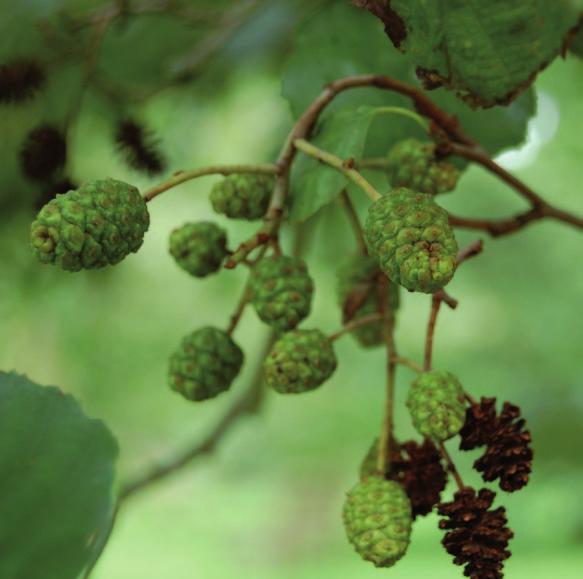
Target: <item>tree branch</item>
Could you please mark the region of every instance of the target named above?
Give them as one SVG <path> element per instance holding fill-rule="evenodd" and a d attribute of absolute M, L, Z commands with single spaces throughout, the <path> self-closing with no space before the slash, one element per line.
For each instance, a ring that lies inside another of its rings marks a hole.
<path fill-rule="evenodd" d="M 331 166 L 339 171 L 361 188 L 368 195 L 373 202 L 381 197 L 380 193 L 373 187 L 371 183 L 358 172 L 354 167 L 354 162 L 350 160 L 344 160 L 332 154 L 317 147 L 303 139 L 297 139 L 293 141 L 296 148 L 322 162 Z"/>
<path fill-rule="evenodd" d="M 196 442 L 193 446 L 175 455 L 168 460 L 155 465 L 122 486 L 119 496 L 119 502 L 122 503 L 135 494 L 148 486 L 165 478 L 177 472 L 197 458 L 213 452 L 218 444 L 240 418 L 256 412 L 260 404 L 263 385 L 262 370 L 262 361 L 269 351 L 274 340 L 274 334 L 271 333 L 266 343 L 254 376 L 248 388 L 243 394 L 225 413 L 210 432 L 201 440 Z"/>
<path fill-rule="evenodd" d="M 333 333 L 328 336 L 331 341 L 334 341 L 357 328 L 367 325 L 374 322 L 377 322 L 382 319 L 382 315 L 379 313 L 373 313 L 351 321 L 346 324 L 339 330 Z"/>
<path fill-rule="evenodd" d="M 340 202 L 344 208 L 349 221 L 354 233 L 359 252 L 363 255 L 367 255 L 367 247 L 363 232 L 362 226 L 354 206 L 346 189 L 344 189 L 341 194 L 340 198 Z"/>
<path fill-rule="evenodd" d="M 181 171 L 177 172 L 168 180 L 153 187 L 145 192 L 143 198 L 147 203 L 162 193 L 178 185 L 190 180 L 204 176 L 217 174 L 225 176 L 240 173 L 265 174 L 278 174 L 279 168 L 274 164 L 244 164 L 242 165 L 217 165 L 200 168 L 188 171 Z"/>

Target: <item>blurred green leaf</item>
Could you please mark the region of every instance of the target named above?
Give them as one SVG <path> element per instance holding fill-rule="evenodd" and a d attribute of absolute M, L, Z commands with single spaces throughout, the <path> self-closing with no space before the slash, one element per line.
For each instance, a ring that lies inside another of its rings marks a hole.
<path fill-rule="evenodd" d="M 579 13 L 573 0 L 558 0 L 551 2 L 543 0 L 491 0 L 487 2 L 456 0 L 445 2 L 428 2 L 424 0 L 393 0 L 388 8 L 379 7 L 377 2 L 367 3 L 375 6 L 379 16 L 385 20 L 394 43 L 409 56 L 420 77 L 425 78 L 430 85 L 440 84 L 452 89 L 474 105 L 486 107 L 510 101 L 531 83 L 536 73 L 560 54 L 569 31 L 577 24 Z"/>
<path fill-rule="evenodd" d="M 290 103 L 293 115 L 297 118 L 319 93 L 325 85 L 335 79 L 356 74 L 385 74 L 409 83 L 415 83 L 414 71 L 406 59 L 395 49 L 388 46 L 382 24 L 364 11 L 351 7 L 348 3 L 321 10 L 303 25 L 296 38 L 295 47 L 286 67 L 283 80 L 283 93 Z M 475 111 L 444 88 L 431 92 L 431 97 L 447 111 L 459 117 L 466 131 L 476 139 L 491 153 L 520 144 L 524 139 L 528 121 L 536 110 L 533 92 L 528 91 L 509 106 Z M 423 136 L 423 132 L 408 119 L 393 116 L 380 119 L 371 129 L 365 153 L 371 156 L 384 155 L 392 145 L 403 138 Z M 354 89 L 338 96 L 324 113 L 323 118 L 339 109 L 351 106 L 355 109 L 362 105 L 411 107 L 410 101 L 401 95 L 374 89 Z"/>
<path fill-rule="evenodd" d="M 92 556 L 97 539 L 108 525 L 112 509 L 112 486 L 114 475 L 114 464 L 118 451 L 114 438 L 102 422 L 88 418 L 72 396 L 63 394 L 58 388 L 39 386 L 20 374 L 0 372 L 0 495 L 5 498 L 0 504 L 0 576 L 13 579 L 75 579 Z"/>

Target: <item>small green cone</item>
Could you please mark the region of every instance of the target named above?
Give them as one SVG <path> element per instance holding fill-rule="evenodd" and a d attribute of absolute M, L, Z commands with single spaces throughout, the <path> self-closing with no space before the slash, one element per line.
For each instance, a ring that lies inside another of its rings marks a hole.
<path fill-rule="evenodd" d="M 378 567 L 384 568 L 393 566 L 406 552 L 409 544 L 412 524 L 411 503 L 400 483 L 375 476 L 369 476 L 357 483 L 347 495 L 343 511 L 343 520 L 348 539 L 360 556 Z"/>
<path fill-rule="evenodd" d="M 84 269 L 95 269 L 116 264 L 141 247 L 144 235 L 149 226 L 149 215 L 146 204 L 137 189 L 129 184 L 111 179 L 87 182 L 79 188 L 56 196 L 41 209 L 31 227 L 30 239 L 33 253 L 41 263 L 57 265 L 65 270 L 74 272 Z"/>
<path fill-rule="evenodd" d="M 437 159 L 435 155 L 436 145 L 431 142 L 422 142 L 415 139 L 406 139 L 396 144 L 390 151 L 387 158 L 388 162 L 388 177 L 392 188 L 405 187 L 423 193 L 435 195 L 455 190 L 459 176 L 459 170 L 453 165 L 447 161 Z"/>
<path fill-rule="evenodd" d="M 169 385 L 171 389 L 179 393 L 187 399 L 194 401 L 200 401 L 212 398 L 229 389 L 232 382 L 238 374 L 242 366 L 244 357 L 242 351 L 227 333 L 217 328 L 211 327 L 203 327 L 184 337 L 179 347 L 172 355 L 169 361 Z"/>
<path fill-rule="evenodd" d="M 233 219 L 254 220 L 262 218 L 267 210 L 275 183 L 274 175 L 250 174 L 235 174 L 227 177 L 214 185 L 210 195 L 210 200 L 214 210 L 218 213 Z"/>
<path fill-rule="evenodd" d="M 318 329 L 310 330 L 293 330 L 285 334 L 277 340 L 264 362 L 264 372 L 266 384 L 282 394 L 293 394 L 306 392 L 315 389 L 325 382 L 335 371 L 337 363 L 331 340 Z"/>
<path fill-rule="evenodd" d="M 465 395 L 462 386 L 457 377 L 446 371 L 433 370 L 420 375 L 412 384 L 409 391 L 407 402 L 413 424 L 419 433 L 437 442 L 442 442 L 456 435 L 464 424 L 466 409 Z"/>
<path fill-rule="evenodd" d="M 449 223 L 447 212 L 435 203 L 433 196 L 400 187 L 381 197 L 370 206 L 364 230 L 370 254 L 378 259 L 381 269 L 390 280 L 403 286 L 409 290 L 427 293 L 433 293 L 445 286 L 452 278 L 455 272 L 458 247 L 453 231 Z"/>
<path fill-rule="evenodd" d="M 305 262 L 296 258 L 285 256 L 275 256 L 263 259 L 254 267 L 251 278 L 251 300 L 261 320 L 270 326 L 282 332 L 295 328 L 310 312 L 313 289 L 313 282 L 308 272 Z"/>
<path fill-rule="evenodd" d="M 228 253 L 226 232 L 215 223 L 202 221 L 195 223 L 188 223 L 172 231 L 169 241 L 169 251 L 178 265 L 192 276 L 201 278 L 209 275 L 219 270 L 225 257 Z"/>

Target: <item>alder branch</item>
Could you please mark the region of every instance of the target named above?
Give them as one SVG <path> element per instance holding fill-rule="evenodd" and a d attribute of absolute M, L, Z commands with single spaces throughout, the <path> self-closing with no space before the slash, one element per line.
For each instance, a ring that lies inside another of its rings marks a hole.
<path fill-rule="evenodd" d="M 460 491 L 466 488 L 460 475 L 450 454 L 446 448 L 443 442 L 439 442 L 439 447 L 441 454 L 445 461 L 447 465 L 447 469 L 453 476 L 457 486 Z"/>
<path fill-rule="evenodd" d="M 346 334 L 358 328 L 368 325 L 372 323 L 377 322 L 382 319 L 382 315 L 379 313 L 373 313 L 351 321 L 344 325 L 342 328 L 328 336 L 331 341 L 334 341 Z"/>
<path fill-rule="evenodd" d="M 413 360 L 406 358 L 398 356 L 394 356 L 392 359 L 394 363 L 405 366 L 417 373 L 420 373 L 424 371 L 423 367 L 418 364 Z"/>
<path fill-rule="evenodd" d="M 394 421 L 394 402 L 396 375 L 397 364 L 395 360 L 397 357 L 397 351 L 394 337 L 395 319 L 394 313 L 391 308 L 391 304 L 387 298 L 389 281 L 387 277 L 381 274 L 379 278 L 378 291 L 379 289 L 379 308 L 384 324 L 384 337 L 387 357 L 386 368 L 386 391 L 384 417 L 381 432 L 379 439 L 379 446 L 377 460 L 377 468 L 378 472 L 383 473 L 388 472 L 390 467 L 391 443 L 393 439 Z"/>
<path fill-rule="evenodd" d="M 188 171 L 178 171 L 168 180 L 151 188 L 144 193 L 143 198 L 147 203 L 162 193 L 174 187 L 190 180 L 209 175 L 220 175 L 227 176 L 233 174 L 243 173 L 252 174 L 277 174 L 279 170 L 278 166 L 274 164 L 238 164 L 234 165 L 217 165 L 200 168 Z"/>
<path fill-rule="evenodd" d="M 447 303 L 454 310 L 458 304 L 457 300 L 453 298 L 442 288 L 442 289 L 432 294 L 430 314 L 425 338 L 424 361 L 424 371 L 429 371 L 432 367 L 433 345 L 437 319 L 443 302 Z M 456 263 L 458 267 L 464 262 L 480 254 L 483 250 L 484 245 L 482 240 L 476 240 L 459 251 L 457 256 Z"/>
<path fill-rule="evenodd" d="M 355 208 L 346 189 L 344 189 L 340 196 L 340 202 L 344 209 L 353 231 L 359 252 L 363 255 L 367 255 L 367 247 L 363 232 L 362 226 Z"/>
<path fill-rule="evenodd" d="M 256 413 L 261 402 L 263 387 L 262 362 L 272 346 L 275 337 L 273 333 L 270 333 L 262 352 L 258 366 L 248 388 L 238 400 L 231 406 L 208 434 L 202 439 L 189 448 L 165 461 L 151 467 L 122 486 L 119 496 L 120 504 L 146 487 L 167 477 L 177 472 L 197 458 L 204 455 L 212 453 L 225 436 L 239 420 L 244 416 Z"/>
<path fill-rule="evenodd" d="M 277 164 L 280 170 L 267 212 L 264 218 L 264 225 L 254 236 L 241 244 L 225 267 L 233 268 L 246 259 L 248 253 L 266 241 L 261 240 L 277 237 L 289 188 L 289 179 L 291 167 L 297 153 L 295 142 L 299 139 L 308 140 L 320 116 L 327 106 L 342 92 L 356 88 L 373 87 L 399 93 L 411 99 L 418 113 L 430 119 L 447 135 L 455 141 L 473 147 L 478 147 L 477 143 L 466 134 L 460 126 L 456 117 L 445 112 L 426 95 L 422 90 L 387 76 L 370 74 L 345 77 L 329 83 L 301 115 L 290 132 L 277 160 Z"/>
<path fill-rule="evenodd" d="M 343 173 L 346 177 L 350 179 L 366 193 L 372 201 L 379 199 L 381 195 L 368 180 L 364 177 L 355 169 L 353 160 L 344 160 L 324 150 L 319 148 L 303 139 L 296 139 L 293 144 L 297 149 L 334 168 Z"/>

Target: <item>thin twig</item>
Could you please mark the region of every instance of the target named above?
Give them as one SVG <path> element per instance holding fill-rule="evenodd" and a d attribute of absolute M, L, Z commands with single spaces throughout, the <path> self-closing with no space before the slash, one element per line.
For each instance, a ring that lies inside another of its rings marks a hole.
<path fill-rule="evenodd" d="M 262 370 L 262 361 L 269 351 L 274 339 L 275 334 L 271 333 L 260 357 L 260 362 L 248 388 L 244 393 L 227 411 L 210 432 L 203 439 L 184 451 L 173 456 L 168 460 L 149 468 L 122 486 L 119 497 L 121 504 L 142 489 L 175 473 L 192 462 L 196 458 L 211 453 L 227 433 L 242 416 L 252 414 L 256 412 L 260 404 L 263 385 Z"/>
<path fill-rule="evenodd" d="M 432 120 L 447 135 L 454 141 L 478 148 L 478 143 L 465 134 L 455 117 L 445 112 L 426 95 L 422 90 L 387 76 L 379 75 L 355 75 L 336 80 L 328 84 L 300 116 L 289 134 L 277 160 L 280 170 L 267 212 L 264 218 L 264 225 L 255 235 L 241 244 L 225 267 L 232 268 L 244 261 L 248 254 L 261 244 L 262 239 L 276 237 L 280 226 L 285 202 L 289 189 L 289 179 L 291 167 L 297 153 L 295 140 L 309 138 L 320 116 L 327 106 L 341 93 L 348 90 L 366 87 L 373 87 L 399 93 L 411 99 L 418 113 Z"/>
<path fill-rule="evenodd" d="M 243 314 L 250 300 L 251 294 L 251 290 L 248 281 L 238 302 L 237 306 L 230 318 L 230 322 L 226 331 L 229 336 L 233 334 L 240 321 Z"/>
<path fill-rule="evenodd" d="M 342 328 L 328 336 L 330 340 L 334 341 L 353 330 L 372 323 L 377 322 L 382 319 L 382 315 L 378 313 L 373 313 L 351 321 L 344 325 Z"/>
<path fill-rule="evenodd" d="M 362 226 L 354 206 L 346 189 L 341 192 L 340 201 L 345 210 L 347 216 L 354 233 L 359 252 L 365 256 L 367 253 L 367 247 L 363 232 Z"/>
<path fill-rule="evenodd" d="M 391 309 L 390 301 L 386 299 L 389 280 L 383 275 L 379 275 L 379 309 L 384 321 L 384 334 L 387 356 L 386 392 L 384 417 L 381 432 L 379 439 L 379 450 L 377 458 L 377 471 L 383 473 L 388 472 L 390 467 L 390 445 L 393 438 L 394 418 L 394 395 L 397 363 L 395 361 L 397 354 L 394 338 L 394 313 Z"/>
<path fill-rule="evenodd" d="M 204 176 L 211 175 L 221 175 L 226 176 L 239 173 L 256 174 L 277 174 L 279 170 L 276 164 L 238 164 L 234 165 L 215 165 L 196 169 L 188 171 L 181 171 L 177 172 L 168 180 L 153 187 L 145 192 L 143 198 L 147 203 L 162 193 L 170 189 L 187 181 Z"/>
<path fill-rule="evenodd" d="M 520 195 L 532 205 L 530 209 L 511 218 L 500 220 L 490 220 L 466 218 L 450 215 L 450 222 L 453 226 L 470 229 L 482 230 L 494 237 L 498 237 L 516 232 L 532 222 L 546 218 L 554 219 L 583 230 L 583 218 L 557 208 L 545 201 L 540 195 L 518 178 L 507 171 L 495 162 L 491 157 L 481 150 L 459 143 L 451 143 L 445 146 L 446 151 L 465 158 L 478 164 L 514 189 Z"/>
<path fill-rule="evenodd" d="M 458 486 L 459 490 L 466 488 L 456 467 L 450 455 L 443 442 L 439 442 L 439 448 L 443 457 L 447 464 L 447 469 L 453 476 L 457 486 Z"/>
<path fill-rule="evenodd" d="M 442 301 L 439 296 L 433 295 L 432 298 L 430 315 L 426 333 L 424 357 L 424 371 L 428 371 L 431 370 L 432 364 L 433 344 L 436 324 Z"/>
<path fill-rule="evenodd" d="M 297 149 L 334 168 L 343 173 L 346 177 L 350 179 L 366 193 L 373 202 L 381 197 L 380 193 L 374 188 L 374 186 L 353 167 L 354 163 L 349 160 L 347 161 L 315 146 L 304 139 L 296 139 L 293 144 Z"/>
<path fill-rule="evenodd" d="M 396 356 L 393 358 L 393 362 L 399 365 L 402 365 L 409 368 L 417 373 L 421 373 L 424 371 L 422 366 L 418 364 L 414 361 L 410 359 L 402 357 Z"/>

